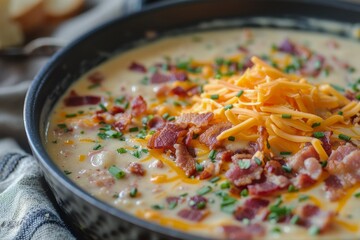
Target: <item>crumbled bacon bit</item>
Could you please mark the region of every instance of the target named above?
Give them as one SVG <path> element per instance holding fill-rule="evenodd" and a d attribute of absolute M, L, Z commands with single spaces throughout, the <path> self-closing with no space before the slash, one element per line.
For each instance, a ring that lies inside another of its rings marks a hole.
<path fill-rule="evenodd" d="M 196 172 L 196 162 L 189 152 L 186 146 L 181 144 L 175 144 L 174 146 L 175 150 L 175 154 L 176 158 L 175 162 L 177 166 L 183 170 L 187 176 L 191 176 L 195 174 Z"/>
<path fill-rule="evenodd" d="M 327 229 L 330 225 L 334 216 L 335 215 L 331 212 L 321 210 L 320 208 L 314 205 L 308 204 L 300 208 L 299 215 L 302 221 L 301 222 L 307 227 L 314 226 L 318 227 L 320 231 L 323 231 Z"/>
<path fill-rule="evenodd" d="M 176 118 L 176 122 L 182 124 L 187 124 L 191 126 L 202 127 L 204 127 L 208 125 L 209 123 L 213 118 L 214 114 L 210 112 L 206 113 L 200 113 L 202 114 L 196 113 L 185 113 Z"/>
<path fill-rule="evenodd" d="M 146 171 L 145 171 L 140 163 L 131 162 L 128 167 L 128 170 L 132 173 L 136 175 L 143 176 L 145 175 Z"/>
<path fill-rule="evenodd" d="M 121 107 L 115 106 L 113 106 L 109 111 L 110 114 L 113 115 L 120 113 L 124 113 L 125 111 L 126 110 Z"/>
<path fill-rule="evenodd" d="M 319 159 L 319 156 L 315 149 L 312 145 L 310 145 L 305 147 L 296 153 L 296 154 L 289 158 L 289 164 L 295 171 L 299 171 L 304 165 L 304 161 L 309 158 L 312 158 Z"/>
<path fill-rule="evenodd" d="M 295 54 L 296 53 L 295 48 L 295 44 L 287 38 L 283 40 L 277 48 L 279 51 L 291 54 Z"/>
<path fill-rule="evenodd" d="M 176 87 L 171 90 L 171 93 L 180 97 L 186 97 L 187 95 L 187 91 L 183 88 L 179 86 Z"/>
<path fill-rule="evenodd" d="M 173 71 L 175 72 L 171 72 L 169 79 L 171 81 L 186 81 L 188 78 L 186 72 L 182 71 Z"/>
<path fill-rule="evenodd" d="M 325 61 L 325 59 L 323 56 L 319 55 L 312 55 L 306 62 L 306 63 L 302 68 L 300 71 L 302 75 L 311 76 L 315 77 L 319 75 L 319 73 L 320 73 Z"/>
<path fill-rule="evenodd" d="M 158 116 L 154 116 L 153 118 L 149 120 L 147 124 L 149 128 L 153 130 L 154 129 L 160 129 L 164 127 L 166 123 L 164 119 L 162 117 Z"/>
<path fill-rule="evenodd" d="M 150 81 L 150 83 L 155 84 L 165 83 L 170 81 L 170 77 L 167 75 L 161 74 L 163 73 L 156 72 L 151 76 Z"/>
<path fill-rule="evenodd" d="M 249 240 L 253 239 L 254 236 L 257 237 L 263 236 L 265 233 L 265 228 L 261 225 L 257 223 L 253 224 L 252 224 L 245 227 L 241 227 L 236 225 L 226 225 L 222 226 L 222 229 L 226 237 L 226 239 L 233 240 Z"/>
<path fill-rule="evenodd" d="M 258 151 L 264 151 L 264 148 L 265 150 L 267 144 L 267 140 L 269 136 L 269 134 L 267 132 L 265 127 L 263 126 L 259 126 L 258 129 L 259 138 L 257 139 L 258 149 L 259 147 Z"/>
<path fill-rule="evenodd" d="M 204 197 L 200 195 L 196 195 L 196 196 L 191 197 L 189 202 L 189 206 L 193 209 L 202 209 L 206 207 L 207 199 Z M 198 205 L 200 204 L 204 206 L 202 206 Z"/>
<path fill-rule="evenodd" d="M 98 96 L 86 96 L 70 95 L 70 96 L 64 99 L 64 102 L 65 106 L 71 107 L 87 105 L 92 105 L 99 104 L 101 100 L 102 99 Z"/>
<path fill-rule="evenodd" d="M 332 132 L 330 131 L 325 131 L 324 134 L 325 136 L 319 139 L 322 141 L 322 145 L 324 149 L 328 156 L 330 156 L 330 155 L 332 151 L 332 147 L 330 139 L 331 135 L 332 137 Z"/>
<path fill-rule="evenodd" d="M 317 182 L 307 174 L 300 174 L 295 178 L 294 183 L 294 185 L 296 188 L 301 189 L 307 188 L 311 186 Z"/>
<path fill-rule="evenodd" d="M 259 180 L 263 171 L 263 168 L 256 163 L 255 162 L 255 161 L 248 159 L 243 160 L 246 161 L 251 161 L 250 166 L 246 169 L 241 169 L 238 164 L 239 159 L 237 154 L 232 157 L 233 162 L 234 162 L 231 166 L 229 170 L 225 173 L 225 176 L 237 186 L 244 186 L 251 183 L 255 180 Z"/>
<path fill-rule="evenodd" d="M 226 162 L 230 162 L 233 160 L 231 159 L 233 155 L 234 155 L 232 151 L 226 150 L 221 150 L 217 152 L 216 159 L 218 161 Z"/>
<path fill-rule="evenodd" d="M 129 67 L 129 71 L 130 70 L 142 73 L 146 73 L 147 71 L 146 67 L 145 66 L 141 64 L 136 62 L 132 62 Z"/>
<path fill-rule="evenodd" d="M 272 175 L 268 175 L 270 176 L 267 176 L 265 181 L 261 183 L 253 184 L 248 186 L 249 192 L 251 195 L 258 196 L 264 196 L 273 195 L 286 188 L 290 183 L 289 179 L 284 176 L 280 175 L 281 176 Z"/>
<path fill-rule="evenodd" d="M 86 78 L 93 84 L 100 84 L 103 80 L 104 82 L 105 77 L 104 74 L 98 71 L 92 73 Z"/>
<path fill-rule="evenodd" d="M 199 179 L 202 180 L 207 179 L 213 176 L 215 168 L 215 167 L 214 163 L 210 162 L 205 165 L 204 169 L 199 176 Z"/>
<path fill-rule="evenodd" d="M 221 144 L 222 143 L 215 138 L 224 131 L 232 127 L 231 123 L 227 122 L 221 122 L 223 123 L 218 123 L 210 127 L 204 132 L 200 135 L 199 140 L 202 143 L 213 149 Z"/>
<path fill-rule="evenodd" d="M 98 187 L 104 187 L 109 188 L 115 184 L 115 179 L 110 174 L 107 170 L 103 170 L 97 169 L 89 176 L 89 182 L 92 184 L 94 184 Z"/>
<path fill-rule="evenodd" d="M 267 172 L 268 173 L 276 175 L 285 175 L 286 173 L 282 167 L 282 166 L 279 161 L 271 160 L 267 162 L 266 163 L 265 168 Z"/>
<path fill-rule="evenodd" d="M 130 114 L 128 113 L 120 113 L 115 115 L 115 120 L 114 127 L 118 132 L 125 130 L 127 126 L 131 123 L 132 118 Z"/>
<path fill-rule="evenodd" d="M 187 220 L 195 222 L 198 222 L 204 219 L 209 213 L 207 210 L 201 210 L 185 208 L 181 210 L 176 214 L 180 217 Z"/>
<path fill-rule="evenodd" d="M 259 198 L 249 198 L 244 204 L 244 205 L 238 207 L 234 213 L 235 218 L 240 221 L 241 221 L 246 218 L 247 219 L 251 220 L 255 218 L 262 210 L 268 206 L 269 202 L 268 200 Z"/>
<path fill-rule="evenodd" d="M 171 123 L 167 123 L 164 127 L 153 134 L 148 143 L 148 147 L 152 149 L 173 149 L 175 144 L 176 144 L 178 139 L 186 134 L 186 131 L 184 127 L 180 125 Z"/>
<path fill-rule="evenodd" d="M 132 112 L 131 112 L 133 116 L 137 117 L 145 113 L 146 113 L 147 109 L 147 104 L 143 97 L 139 95 L 132 101 Z"/>

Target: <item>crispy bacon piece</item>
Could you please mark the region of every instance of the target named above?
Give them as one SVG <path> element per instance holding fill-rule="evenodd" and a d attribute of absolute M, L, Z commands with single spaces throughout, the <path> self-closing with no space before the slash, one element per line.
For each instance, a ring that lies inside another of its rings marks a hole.
<path fill-rule="evenodd" d="M 231 151 L 227 150 L 221 150 L 217 152 L 216 159 L 217 161 L 226 162 L 231 162 L 232 158 L 232 156 L 235 154 Z"/>
<path fill-rule="evenodd" d="M 327 179 L 325 187 L 327 191 L 327 195 L 331 201 L 339 199 L 343 195 L 343 191 L 341 191 L 341 187 L 344 191 L 351 187 L 360 181 L 360 173 L 358 169 L 360 168 L 360 149 L 353 146 L 348 142 L 345 146 L 339 146 L 336 151 L 333 151 L 328 161 L 326 168 L 330 175 L 329 179 Z"/>
<path fill-rule="evenodd" d="M 306 174 L 299 174 L 294 180 L 294 186 L 299 189 L 301 189 L 309 187 L 316 183 L 316 181 L 308 175 Z"/>
<path fill-rule="evenodd" d="M 127 169 L 132 173 L 139 176 L 144 176 L 146 172 L 143 168 L 141 164 L 139 163 L 131 162 L 128 167 Z"/>
<path fill-rule="evenodd" d="M 129 113 L 120 113 L 115 115 L 115 119 L 114 128 L 118 131 L 122 131 L 131 123 L 132 117 Z"/>
<path fill-rule="evenodd" d="M 206 113 L 200 113 L 202 114 L 196 113 L 185 113 L 176 118 L 176 122 L 182 124 L 186 124 L 190 126 L 203 127 L 207 126 L 214 116 L 214 114 L 210 112 Z"/>
<path fill-rule="evenodd" d="M 179 202 L 181 198 L 176 196 L 170 196 L 166 198 L 166 202 L 169 204 L 174 203 L 179 203 Z"/>
<path fill-rule="evenodd" d="M 170 81 L 170 77 L 167 75 L 161 74 L 163 73 L 156 72 L 151 76 L 150 81 L 150 83 L 154 84 L 158 84 L 165 83 Z"/>
<path fill-rule="evenodd" d="M 209 213 L 207 210 L 201 210 L 185 208 L 181 210 L 176 214 L 180 217 L 187 220 L 195 222 L 198 222 L 204 219 Z"/>
<path fill-rule="evenodd" d="M 266 196 L 273 195 L 286 188 L 290 183 L 289 179 L 284 176 L 280 175 L 280 176 L 273 175 L 269 175 L 264 182 L 253 184 L 248 186 L 249 193 L 252 195 L 257 196 Z"/>
<path fill-rule="evenodd" d="M 87 105 L 95 105 L 100 103 L 101 99 L 99 96 L 86 96 L 70 95 L 70 96 L 64 99 L 64 102 L 65 106 L 71 107 Z"/>
<path fill-rule="evenodd" d="M 183 88 L 179 86 L 176 87 L 171 90 L 171 93 L 180 97 L 186 97 L 187 95 L 187 91 Z"/>
<path fill-rule="evenodd" d="M 139 95 L 132 101 L 132 115 L 136 117 L 141 115 L 145 113 L 147 110 L 147 104 L 143 97 Z"/>
<path fill-rule="evenodd" d="M 163 118 L 158 116 L 154 116 L 153 118 L 149 120 L 147 124 L 149 128 L 153 130 L 154 129 L 160 129 L 164 127 L 166 123 L 164 119 Z"/>
<path fill-rule="evenodd" d="M 186 132 L 185 127 L 180 125 L 171 123 L 167 123 L 161 130 L 159 130 L 153 134 L 149 141 L 147 146 L 152 149 L 173 149 L 175 144 L 176 144 L 178 139 L 186 134 Z"/>
<path fill-rule="evenodd" d="M 326 131 L 324 132 L 325 136 L 319 139 L 322 141 L 322 145 L 324 149 L 328 156 L 330 156 L 330 155 L 332 151 L 332 146 L 330 140 L 330 136 L 331 138 L 332 132 L 330 131 Z"/>
<path fill-rule="evenodd" d="M 321 165 L 318 160 L 319 157 L 317 152 L 316 151 L 313 146 L 309 145 L 304 148 L 298 152 L 293 156 L 289 158 L 289 165 L 293 170 L 294 172 L 302 174 L 305 174 L 309 176 L 314 180 L 318 180 L 321 175 L 323 170 L 322 169 Z"/>
<path fill-rule="evenodd" d="M 267 140 L 269 136 L 267 132 L 265 127 L 263 126 L 259 126 L 258 129 L 259 138 L 257 139 L 258 149 L 256 150 L 260 151 L 264 151 L 265 148 L 267 144 Z"/>
<path fill-rule="evenodd" d="M 213 176 L 215 168 L 215 167 L 214 163 L 211 162 L 207 164 L 206 165 L 203 171 L 200 173 L 199 178 L 201 180 L 207 179 Z"/>
<path fill-rule="evenodd" d="M 103 187 L 108 188 L 112 187 L 115 183 L 115 180 L 113 176 L 106 170 L 104 170 L 96 169 L 89 177 L 89 181 L 90 183 L 95 185 L 98 187 Z"/>
<path fill-rule="evenodd" d="M 306 227 L 314 226 L 318 227 L 320 231 L 324 231 L 324 230 L 328 229 L 335 215 L 331 212 L 321 210 L 320 208 L 314 205 L 308 204 L 302 207 L 299 212 L 300 219 L 301 219 L 300 223 Z"/>
<path fill-rule="evenodd" d="M 221 142 L 216 139 L 216 137 L 224 131 L 232 127 L 231 123 L 227 122 L 222 122 L 224 123 L 218 123 L 208 128 L 205 132 L 200 135 L 199 140 L 202 143 L 206 145 L 212 149 L 221 145 Z"/>
<path fill-rule="evenodd" d="M 175 71 L 171 72 L 169 79 L 171 81 L 186 81 L 188 78 L 186 72 L 182 71 Z"/>
<path fill-rule="evenodd" d="M 142 73 L 146 73 L 147 71 L 146 67 L 145 66 L 141 64 L 136 62 L 132 62 L 129 67 L 129 70 L 138 72 Z"/>
<path fill-rule="evenodd" d="M 255 218 L 261 212 L 263 213 L 261 217 L 262 218 L 265 213 L 261 211 L 268 206 L 269 202 L 268 200 L 259 198 L 249 198 L 244 204 L 244 205 L 238 207 L 234 213 L 234 216 L 237 220 L 241 221 L 246 218 L 247 219 L 251 220 Z"/>
<path fill-rule="evenodd" d="M 98 71 L 92 73 L 86 78 L 93 84 L 99 84 L 104 81 L 105 77 L 104 74 Z"/>
<path fill-rule="evenodd" d="M 295 44 L 287 38 L 285 39 L 281 42 L 277 48 L 279 51 L 291 54 L 295 54 L 296 52 Z"/>
<path fill-rule="evenodd" d="M 222 226 L 222 231 L 223 231 L 226 238 L 226 239 L 233 240 L 249 240 L 253 239 L 254 236 L 257 237 L 263 236 L 265 233 L 265 228 L 261 225 L 256 223 L 247 226 L 245 227 L 246 228 L 235 225 L 226 225 Z"/>
<path fill-rule="evenodd" d="M 238 187 L 247 185 L 251 183 L 255 180 L 259 180 L 263 171 L 263 168 L 256 163 L 255 161 L 248 159 L 242 160 L 245 161 L 250 161 L 250 165 L 249 168 L 245 169 L 241 169 L 238 163 L 239 159 L 237 154 L 232 157 L 234 163 L 232 164 L 230 168 L 225 174 L 226 177 L 231 181 Z"/>
<path fill-rule="evenodd" d="M 200 195 L 196 195 L 196 196 L 191 197 L 189 202 L 189 206 L 193 209 L 202 209 L 206 207 L 207 199 L 204 197 Z"/>
<path fill-rule="evenodd" d="M 282 167 L 282 166 L 279 161 L 271 160 L 267 162 L 266 163 L 265 168 L 266 172 L 271 174 L 278 175 L 286 175 L 286 173 Z"/>
<path fill-rule="evenodd" d="M 311 76 L 315 77 L 319 75 L 319 73 L 320 73 L 325 61 L 325 59 L 323 56 L 319 55 L 312 55 L 306 62 L 306 63 L 302 68 L 300 71 L 302 75 Z"/>
<path fill-rule="evenodd" d="M 124 113 L 125 111 L 126 110 L 121 107 L 117 106 L 113 106 L 109 111 L 110 114 L 113 115 L 120 113 Z"/>
<path fill-rule="evenodd" d="M 177 166 L 183 170 L 187 176 L 191 176 L 195 174 L 196 172 L 196 162 L 189 152 L 186 146 L 182 144 L 175 144 L 174 146 L 175 150 L 175 154 L 176 158 L 175 162 Z"/>

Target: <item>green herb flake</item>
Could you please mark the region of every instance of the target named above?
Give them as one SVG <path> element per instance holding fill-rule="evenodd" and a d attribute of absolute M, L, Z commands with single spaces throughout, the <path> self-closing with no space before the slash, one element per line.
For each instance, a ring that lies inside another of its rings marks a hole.
<path fill-rule="evenodd" d="M 314 225 L 312 225 L 309 229 L 308 231 L 309 235 L 313 236 L 318 235 L 320 231 L 319 227 L 318 227 Z"/>
<path fill-rule="evenodd" d="M 166 120 L 170 121 L 174 121 L 175 119 L 175 117 L 173 116 L 170 117 Z"/>
<path fill-rule="evenodd" d="M 284 155 L 283 156 L 287 155 L 291 155 L 292 153 L 293 152 L 283 151 L 285 152 L 280 152 L 280 155 Z"/>
<path fill-rule="evenodd" d="M 338 115 L 343 115 L 343 112 L 342 111 L 338 111 Z"/>
<path fill-rule="evenodd" d="M 215 100 L 219 99 L 219 94 L 214 94 L 209 97 L 213 100 Z"/>
<path fill-rule="evenodd" d="M 229 181 L 226 181 L 222 183 L 221 182 L 220 187 L 222 189 L 229 189 L 231 185 Z"/>
<path fill-rule="evenodd" d="M 61 129 L 67 129 L 67 125 L 64 123 L 60 124 L 57 124 L 57 126 Z"/>
<path fill-rule="evenodd" d="M 99 144 L 98 144 L 94 146 L 93 149 L 94 150 L 98 150 L 102 148 L 103 147 Z"/>
<path fill-rule="evenodd" d="M 292 117 L 292 115 L 290 114 L 282 114 L 281 117 L 285 119 L 291 119 Z"/>
<path fill-rule="evenodd" d="M 196 171 L 198 172 L 202 172 L 204 170 L 204 166 L 202 164 L 196 163 L 195 168 L 196 166 Z"/>
<path fill-rule="evenodd" d="M 66 170 L 63 171 L 65 175 L 69 175 L 73 172 Z"/>
<path fill-rule="evenodd" d="M 338 137 L 340 139 L 346 141 L 350 141 L 351 139 L 351 137 L 343 134 L 339 134 Z"/>
<path fill-rule="evenodd" d="M 321 123 L 320 122 L 317 122 L 313 123 L 311 127 L 314 128 L 315 128 L 321 125 Z"/>
<path fill-rule="evenodd" d="M 114 165 L 110 167 L 109 166 L 109 170 L 108 168 L 109 173 L 117 179 L 119 179 L 124 178 L 126 174 L 123 170 L 119 168 Z"/>
<path fill-rule="evenodd" d="M 234 204 L 237 202 L 236 198 L 231 197 L 227 195 L 226 195 L 222 197 L 221 207 L 222 207 Z"/>
<path fill-rule="evenodd" d="M 127 153 L 127 150 L 124 148 L 119 148 L 118 147 L 117 152 L 121 154 Z"/>
<path fill-rule="evenodd" d="M 161 210 L 165 208 L 161 205 L 157 204 L 153 205 L 150 207 L 153 208 L 155 210 Z"/>
<path fill-rule="evenodd" d="M 131 127 L 133 128 L 129 128 L 129 132 L 135 132 L 139 131 L 139 128 L 137 127 Z"/>
<path fill-rule="evenodd" d="M 288 192 L 298 192 L 298 189 L 293 185 L 289 185 L 288 190 Z"/>
<path fill-rule="evenodd" d="M 285 172 L 290 173 L 292 172 L 292 168 L 290 166 L 286 165 L 282 165 L 282 168 Z"/>
<path fill-rule="evenodd" d="M 66 114 L 65 117 L 68 118 L 73 118 L 77 116 L 77 114 L 75 113 L 71 113 L 73 114 Z"/>
<path fill-rule="evenodd" d="M 311 198 L 307 195 L 301 195 L 298 197 L 298 201 L 301 202 L 303 202 Z"/>
<path fill-rule="evenodd" d="M 236 95 L 236 97 L 241 97 L 243 95 L 244 91 L 242 90 L 240 90 Z"/>
<path fill-rule="evenodd" d="M 358 192 L 354 194 L 355 199 L 356 198 L 360 198 L 360 192 Z"/>
<path fill-rule="evenodd" d="M 169 204 L 168 208 L 171 209 L 177 208 L 176 207 L 178 203 L 177 202 L 177 201 L 171 201 Z"/>
<path fill-rule="evenodd" d="M 330 84 L 331 86 L 332 87 L 336 90 L 341 92 L 345 92 L 345 89 L 342 87 L 338 85 L 332 84 Z"/>
<path fill-rule="evenodd" d="M 209 182 L 214 183 L 215 183 L 220 180 L 220 177 L 218 176 L 215 177 L 209 180 Z"/>
<path fill-rule="evenodd" d="M 164 113 L 162 116 L 162 118 L 166 120 L 167 119 L 171 116 L 170 115 L 169 113 Z"/>
<path fill-rule="evenodd" d="M 231 104 L 227 104 L 229 105 L 225 105 L 224 108 L 225 110 L 229 110 L 233 108 L 233 105 Z"/>
<path fill-rule="evenodd" d="M 129 192 L 130 197 L 134 198 L 134 196 L 135 198 L 138 192 L 138 189 L 135 187 L 134 187 L 130 189 L 130 194 Z"/>
<path fill-rule="evenodd" d="M 246 197 L 250 194 L 249 193 L 248 189 L 243 189 L 240 193 L 240 194 L 242 197 Z"/>
<path fill-rule="evenodd" d="M 133 156 L 139 159 L 141 158 L 141 151 L 137 150 L 136 152 L 135 150 L 132 154 Z"/>
<path fill-rule="evenodd" d="M 328 161 L 326 159 L 325 161 L 321 161 L 320 163 L 323 169 L 324 168 L 327 166 Z"/>
<path fill-rule="evenodd" d="M 297 215 L 292 215 L 294 216 L 290 219 L 290 223 L 294 225 L 297 224 L 300 219 L 301 218 Z"/>
<path fill-rule="evenodd" d="M 102 110 L 105 112 L 107 112 L 108 111 L 104 104 L 102 103 L 100 103 L 99 106 L 101 109 Z"/>
<path fill-rule="evenodd" d="M 281 233 L 282 231 L 280 227 L 278 226 L 276 226 L 272 228 L 274 229 L 270 230 L 274 233 Z"/>
<path fill-rule="evenodd" d="M 124 102 L 125 98 L 125 96 L 121 96 L 121 97 L 115 99 L 115 103 L 118 104 L 122 104 Z"/>
<path fill-rule="evenodd" d="M 325 137 L 325 136 L 324 132 L 314 132 L 313 135 L 315 138 L 321 138 Z"/>
<path fill-rule="evenodd" d="M 249 160 L 243 159 L 245 160 L 240 160 L 238 161 L 238 165 L 240 168 L 241 169 L 249 169 L 251 165 L 251 161 Z"/>
<path fill-rule="evenodd" d="M 233 136 L 229 136 L 228 139 L 230 141 L 235 141 L 235 137 Z"/>
<path fill-rule="evenodd" d="M 217 153 L 217 151 L 213 149 L 214 150 L 211 150 L 208 156 L 211 161 L 215 161 Z"/>
<path fill-rule="evenodd" d="M 200 195 L 204 195 L 212 191 L 212 187 L 210 186 L 205 186 L 203 187 L 198 190 L 197 189 L 197 194 Z"/>
<path fill-rule="evenodd" d="M 262 161 L 257 157 L 254 157 L 254 160 L 257 165 L 260 166 L 262 165 Z"/>

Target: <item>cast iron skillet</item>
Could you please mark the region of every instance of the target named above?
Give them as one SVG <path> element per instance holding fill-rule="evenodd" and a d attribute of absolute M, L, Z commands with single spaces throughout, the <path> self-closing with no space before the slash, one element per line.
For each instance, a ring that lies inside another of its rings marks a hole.
<path fill-rule="evenodd" d="M 179 29 L 199 23 L 215 19 L 221 19 L 244 18 L 252 16 L 266 16 L 304 18 L 309 17 L 323 19 L 330 19 L 353 23 L 360 22 L 360 6 L 354 3 L 342 1 L 314 0 L 213 0 L 206 1 L 202 0 L 176 0 L 178 1 L 164 2 L 145 9 L 137 13 L 114 20 L 83 36 L 55 55 L 37 76 L 30 88 L 26 97 L 24 114 L 26 132 L 34 155 L 38 160 L 44 173 L 46 180 L 60 207 L 70 219 L 69 224 L 81 233 L 81 238 L 94 239 L 202 239 L 193 235 L 166 228 L 153 223 L 142 220 L 108 205 L 94 198 L 70 181 L 55 165 L 46 152 L 42 142 L 47 118 L 52 107 L 73 81 L 90 69 L 108 59 L 115 52 L 121 49 L 132 47 L 131 43 L 144 37 L 145 30 L 154 30 L 161 34 L 175 29 Z"/>

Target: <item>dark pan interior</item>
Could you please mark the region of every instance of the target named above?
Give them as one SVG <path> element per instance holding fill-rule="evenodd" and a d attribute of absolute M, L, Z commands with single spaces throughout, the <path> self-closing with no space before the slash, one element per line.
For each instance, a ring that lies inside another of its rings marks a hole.
<path fill-rule="evenodd" d="M 89 238 L 106 238 L 95 230 L 91 231 L 91 225 L 87 225 L 87 221 L 81 219 L 73 208 L 66 205 L 71 195 L 79 205 L 83 204 L 94 209 L 105 218 L 112 221 L 122 219 L 133 227 L 146 230 L 150 236 L 178 238 L 185 239 L 194 239 L 194 236 L 167 229 L 155 224 L 151 224 L 122 212 L 95 199 L 75 185 L 54 165 L 45 150 L 42 143 L 46 120 L 53 105 L 73 81 L 93 67 L 101 63 L 120 51 L 134 47 L 134 41 L 144 38 L 146 31 L 150 30 L 158 32 L 160 37 L 163 33 L 171 31 L 179 33 L 181 29 L 200 23 L 216 19 L 224 19 L 243 18 L 255 16 L 265 16 L 304 19 L 308 17 L 335 20 L 352 23 L 360 22 L 360 5 L 344 1 L 312 0 L 192 0 L 164 2 L 150 7 L 138 13 L 115 20 L 91 32 L 74 42 L 54 56 L 44 69 L 39 73 L 29 90 L 25 105 L 25 124 L 28 137 L 33 153 L 38 159 L 48 182 L 58 202 L 65 212 L 71 215 L 75 227 L 82 226 L 84 235 Z"/>

